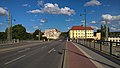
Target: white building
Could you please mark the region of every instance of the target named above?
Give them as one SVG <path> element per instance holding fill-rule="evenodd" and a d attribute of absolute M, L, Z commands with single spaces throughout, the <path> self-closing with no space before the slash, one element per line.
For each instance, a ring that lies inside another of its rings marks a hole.
<path fill-rule="evenodd" d="M 46 29 L 44 35 L 46 37 L 49 39 L 58 39 L 61 33 L 61 32 L 56 29 Z"/>
<path fill-rule="evenodd" d="M 85 27 L 81 26 L 73 26 L 69 31 L 69 35 L 71 39 L 85 39 Z M 94 29 L 93 31 L 92 27 L 86 27 L 86 39 L 94 39 L 94 35 L 93 37 L 94 33 Z"/>

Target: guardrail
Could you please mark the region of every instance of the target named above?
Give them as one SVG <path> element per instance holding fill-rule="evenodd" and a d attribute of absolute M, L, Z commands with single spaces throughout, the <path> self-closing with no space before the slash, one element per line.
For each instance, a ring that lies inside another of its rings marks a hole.
<path fill-rule="evenodd" d="M 104 41 L 100 40 L 86 41 L 86 42 L 83 40 L 77 40 L 79 41 L 75 41 L 78 43 L 93 49 L 103 52 L 110 55 L 114 56 L 118 58 L 120 58 L 120 42 Z"/>

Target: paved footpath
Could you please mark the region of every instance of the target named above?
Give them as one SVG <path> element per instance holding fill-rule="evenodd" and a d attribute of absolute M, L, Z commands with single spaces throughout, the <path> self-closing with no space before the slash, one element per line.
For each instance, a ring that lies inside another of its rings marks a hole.
<path fill-rule="evenodd" d="M 65 67 L 70 68 L 97 68 L 84 54 L 76 47 L 75 46 L 73 43 L 69 42 L 67 42 L 67 46 L 66 55 L 66 63 L 67 61 L 66 65 L 68 65 Z"/>
<path fill-rule="evenodd" d="M 64 63 L 64 68 L 119 68 L 119 66 L 118 67 L 111 66 L 109 64 L 106 64 L 104 62 L 101 62 L 99 61 L 100 63 L 99 64 L 97 60 L 94 60 L 95 59 L 87 54 L 82 48 L 78 47 L 78 45 L 75 45 L 74 43 L 71 42 L 68 42 L 66 43 L 67 46 L 66 46 L 66 53 L 65 53 L 65 63 Z M 108 61 L 108 60 L 105 60 L 105 61 Z M 100 57 L 100 59 L 102 58 Z M 102 63 L 101 65 L 100 63 Z M 103 66 L 102 64 L 104 64 Z M 97 56 L 97 55 L 94 55 Z M 105 67 L 104 66 L 105 65 Z M 99 57 L 98 58 L 99 58 Z M 103 60 L 104 60 L 104 59 Z M 97 62 L 96 62 L 97 61 Z M 109 61 L 110 62 L 110 61 Z M 116 65 L 115 66 L 116 66 Z"/>

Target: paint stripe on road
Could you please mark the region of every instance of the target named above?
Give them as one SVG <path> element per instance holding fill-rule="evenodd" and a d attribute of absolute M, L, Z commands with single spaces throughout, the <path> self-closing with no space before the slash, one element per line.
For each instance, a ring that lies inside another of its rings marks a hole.
<path fill-rule="evenodd" d="M 26 48 L 23 50 L 18 51 L 18 53 L 24 52 L 32 48 Z"/>
<path fill-rule="evenodd" d="M 55 49 L 53 47 L 52 49 L 47 52 L 50 53 Z"/>
<path fill-rule="evenodd" d="M 12 60 L 5 63 L 3 64 L 5 65 L 9 64 L 22 58 L 26 56 L 27 55 L 23 55 L 17 58 Z"/>

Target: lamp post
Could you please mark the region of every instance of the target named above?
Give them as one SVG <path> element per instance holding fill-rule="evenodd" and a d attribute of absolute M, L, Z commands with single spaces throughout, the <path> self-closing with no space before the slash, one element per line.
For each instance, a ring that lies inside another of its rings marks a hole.
<path fill-rule="evenodd" d="M 10 11 L 8 9 L 8 25 L 7 38 L 9 44 L 11 41 L 11 20 L 10 15 Z"/>
<path fill-rule="evenodd" d="M 108 20 L 107 19 L 105 20 L 106 26 L 106 41 L 108 41 Z"/>
<path fill-rule="evenodd" d="M 86 45 L 86 40 L 87 36 L 86 29 L 86 9 L 84 9 L 84 14 L 80 14 L 80 16 L 84 15 L 84 19 L 85 27 L 84 25 L 85 29 L 85 34 L 84 45 Z"/>

